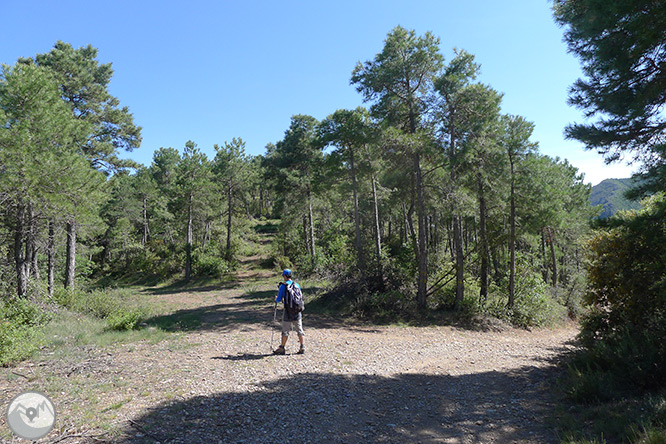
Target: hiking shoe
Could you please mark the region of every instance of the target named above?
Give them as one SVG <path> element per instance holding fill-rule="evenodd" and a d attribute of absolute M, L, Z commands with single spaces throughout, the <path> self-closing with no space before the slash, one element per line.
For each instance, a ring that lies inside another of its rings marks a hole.
<path fill-rule="evenodd" d="M 298 354 L 303 354 L 305 353 L 305 349 L 302 345 L 297 353 Z"/>
<path fill-rule="evenodd" d="M 273 354 L 278 355 L 285 355 L 286 352 L 284 347 L 283 346 L 279 346 L 276 350 L 273 351 Z"/>

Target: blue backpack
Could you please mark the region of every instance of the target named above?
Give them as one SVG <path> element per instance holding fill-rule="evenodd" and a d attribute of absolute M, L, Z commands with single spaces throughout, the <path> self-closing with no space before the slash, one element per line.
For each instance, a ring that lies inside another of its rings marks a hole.
<path fill-rule="evenodd" d="M 305 307 L 302 292 L 299 286 L 292 282 L 291 284 L 284 284 L 285 286 L 284 304 L 291 312 L 298 313 L 304 311 Z"/>

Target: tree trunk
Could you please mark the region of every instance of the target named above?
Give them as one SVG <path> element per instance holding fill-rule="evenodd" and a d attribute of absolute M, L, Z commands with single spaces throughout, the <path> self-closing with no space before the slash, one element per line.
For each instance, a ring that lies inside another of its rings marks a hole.
<path fill-rule="evenodd" d="M 489 247 L 487 237 L 487 233 L 486 222 L 487 212 L 485 196 L 483 186 L 479 181 L 479 222 L 479 230 L 480 252 L 481 261 L 480 262 L 480 298 L 483 303 L 487 302 L 489 279 Z"/>
<path fill-rule="evenodd" d="M 25 228 L 25 210 L 22 204 L 19 204 L 17 208 L 16 226 L 14 236 L 14 259 L 17 276 L 17 296 L 20 298 L 25 297 L 27 290 L 27 282 L 28 278 L 26 272 L 26 264 L 24 248 Z"/>
<path fill-rule="evenodd" d="M 190 280 L 192 272 L 192 254 L 193 232 L 193 218 L 192 214 L 193 210 L 193 197 L 191 194 L 189 197 L 188 210 L 187 239 L 186 237 L 186 261 L 185 278 L 188 282 Z"/>
<path fill-rule="evenodd" d="M 355 244 L 357 252 L 357 266 L 362 276 L 365 276 L 366 273 L 363 255 L 361 238 L 360 219 L 358 197 L 357 181 L 356 174 L 353 149 L 350 149 L 350 161 L 352 181 L 353 200 L 354 208 L 355 238 Z"/>
<path fill-rule="evenodd" d="M 231 241 L 232 219 L 232 214 L 233 196 L 232 189 L 231 185 L 228 185 L 227 195 L 228 199 L 228 213 L 227 228 L 226 251 L 226 258 L 229 262 L 231 259 Z"/>
<path fill-rule="evenodd" d="M 312 201 L 309 188 L 308 191 L 308 196 L 309 218 L 310 239 L 311 241 L 311 255 L 313 263 L 314 263 L 316 255 L 315 240 L 315 235 L 313 215 L 312 205 Z"/>
<path fill-rule="evenodd" d="M 375 233 L 376 255 L 378 271 L 378 279 L 381 290 L 384 287 L 383 278 L 382 257 L 381 259 L 382 251 L 381 241 L 380 222 L 378 208 L 378 201 L 377 197 L 376 184 L 374 174 L 372 177 L 373 203 L 374 208 L 375 228 Z M 391 225 L 389 219 L 389 239 L 390 237 L 390 229 Z"/>
<path fill-rule="evenodd" d="M 459 310 L 462 306 L 464 298 L 464 259 L 462 231 L 462 217 L 457 212 L 454 201 L 453 205 L 453 244 L 452 253 L 455 248 L 456 276 L 456 292 L 455 309 Z M 456 163 L 457 159 L 455 121 L 454 117 L 456 113 L 452 112 L 449 124 L 450 141 L 449 154 L 451 165 L 451 181 L 453 188 L 457 187 L 457 178 Z M 455 191 L 454 193 L 454 199 L 455 201 Z"/>
<path fill-rule="evenodd" d="M 264 194 L 263 187 L 260 186 L 259 191 L 259 216 L 260 218 L 263 216 L 264 202 Z"/>
<path fill-rule="evenodd" d="M 32 206 L 29 204 L 27 207 L 27 218 L 24 222 L 24 246 L 25 250 L 24 257 L 24 264 L 26 280 L 29 282 L 30 278 L 31 278 L 34 248 L 33 225 L 33 215 Z"/>
<path fill-rule="evenodd" d="M 426 224 L 426 215 L 425 200 L 423 190 L 422 174 L 420 164 L 420 157 L 417 153 L 414 157 L 415 184 L 417 195 L 418 239 L 417 251 L 418 263 L 418 279 L 417 302 L 418 307 L 422 309 L 426 309 L 427 299 L 427 286 L 428 268 L 427 270 L 428 248 L 426 234 L 427 227 Z"/>
<path fill-rule="evenodd" d="M 401 245 L 403 245 L 407 243 L 408 233 L 408 227 L 407 214 L 406 205 L 403 201 L 402 204 L 402 220 L 400 233 Z"/>
<path fill-rule="evenodd" d="M 558 281 L 557 266 L 556 255 L 554 243 L 554 231 L 552 227 L 549 227 L 548 229 L 551 254 L 552 266 L 552 283 L 553 287 L 557 286 Z"/>
<path fill-rule="evenodd" d="M 55 259 L 55 223 L 52 219 L 48 224 L 48 232 L 47 255 L 47 284 L 48 292 L 49 296 L 53 297 L 54 293 L 54 281 Z"/>
<path fill-rule="evenodd" d="M 453 219 L 451 219 L 447 221 L 447 249 L 450 255 L 451 260 L 455 262 L 455 253 L 453 230 Z"/>
<path fill-rule="evenodd" d="M 67 236 L 66 251 L 65 277 L 64 288 L 73 288 L 74 286 L 76 261 L 76 224 L 73 218 L 66 223 L 66 232 Z"/>
<path fill-rule="evenodd" d="M 147 200 L 145 196 L 143 199 L 143 235 L 142 244 L 144 245 L 149 241 L 150 233 L 147 214 Z"/>
<path fill-rule="evenodd" d="M 513 165 L 512 163 L 510 198 L 510 236 L 509 240 L 510 260 L 509 292 L 508 305 L 509 308 L 513 308 L 515 299 L 515 279 L 516 257 L 515 253 L 516 233 L 516 228 L 515 189 L 513 179 Z"/>
<path fill-rule="evenodd" d="M 501 279 L 500 264 L 499 255 L 500 253 L 496 250 L 498 249 L 493 247 L 491 257 L 492 255 L 492 260 L 494 273 L 494 277 L 495 281 L 499 282 Z"/>
<path fill-rule="evenodd" d="M 413 201 L 412 203 L 407 211 L 406 225 L 408 232 L 409 237 L 413 243 L 415 249 L 418 248 L 416 233 L 414 226 L 413 220 L 414 206 Z M 416 256 L 417 261 L 418 263 L 418 256 Z"/>
<path fill-rule="evenodd" d="M 306 250 L 309 252 L 311 251 L 310 243 L 310 239 L 308 227 L 308 220 L 307 216 L 303 216 L 303 234 L 305 241 Z"/>
<path fill-rule="evenodd" d="M 38 250 L 36 242 L 33 241 L 32 246 L 32 264 L 31 268 L 34 275 L 35 280 L 40 281 L 41 277 L 39 266 L 38 255 Z"/>
<path fill-rule="evenodd" d="M 455 309 L 461 309 L 464 298 L 464 257 L 462 233 L 462 217 L 458 215 L 453 215 L 453 236 L 456 264 L 456 296 Z"/>
<path fill-rule="evenodd" d="M 548 261 L 546 255 L 546 228 L 544 227 L 541 231 L 541 249 L 542 267 L 541 265 L 542 270 L 542 274 L 544 282 L 548 282 Z"/>

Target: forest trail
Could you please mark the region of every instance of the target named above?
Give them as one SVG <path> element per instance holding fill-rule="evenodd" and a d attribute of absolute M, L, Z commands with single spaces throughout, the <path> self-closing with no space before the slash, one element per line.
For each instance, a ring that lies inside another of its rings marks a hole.
<path fill-rule="evenodd" d="M 146 296 L 165 307 L 165 313 L 147 322 L 175 332 L 176 339 L 153 343 L 146 341 L 112 345 L 104 348 L 84 347 L 75 357 L 20 363 L 14 368 L 1 370 L 33 378 L 2 378 L 2 393 L 16 393 L 29 388 L 46 391 L 56 405 L 58 421 L 49 439 L 68 438 L 62 442 L 185 443 L 555 443 L 559 441 L 547 419 L 554 403 L 551 385 L 557 372 L 552 362 L 567 349 L 577 330 L 572 326 L 531 332 L 514 329 L 484 332 L 444 326 L 422 327 L 377 326 L 306 313 L 304 317 L 307 353 L 296 356 L 297 338 L 289 338 L 286 356 L 273 356 L 270 349 L 279 343 L 278 325 L 273 322 L 273 299 L 279 279 L 275 272 L 260 269 L 262 256 L 247 258 L 237 283 L 179 290 L 165 288 L 146 290 Z M 314 289 L 304 284 L 305 295 Z"/>

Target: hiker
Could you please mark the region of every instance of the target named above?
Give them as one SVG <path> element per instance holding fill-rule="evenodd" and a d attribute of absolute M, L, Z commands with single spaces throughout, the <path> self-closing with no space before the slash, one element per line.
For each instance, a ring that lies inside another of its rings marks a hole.
<path fill-rule="evenodd" d="M 300 287 L 298 283 L 293 282 L 292 277 L 292 273 L 290 269 L 286 269 L 282 272 L 282 276 L 284 283 L 279 283 L 279 290 L 276 299 L 276 304 L 282 301 L 284 306 L 282 322 L 282 331 L 281 344 L 273 353 L 277 355 L 285 355 L 285 346 L 291 330 L 295 327 L 300 345 L 299 351 L 296 354 L 305 354 L 304 341 L 304 333 L 302 323 L 302 315 L 301 311 L 294 310 L 288 306 L 288 287 L 292 285 L 297 288 L 300 294 Z"/>

